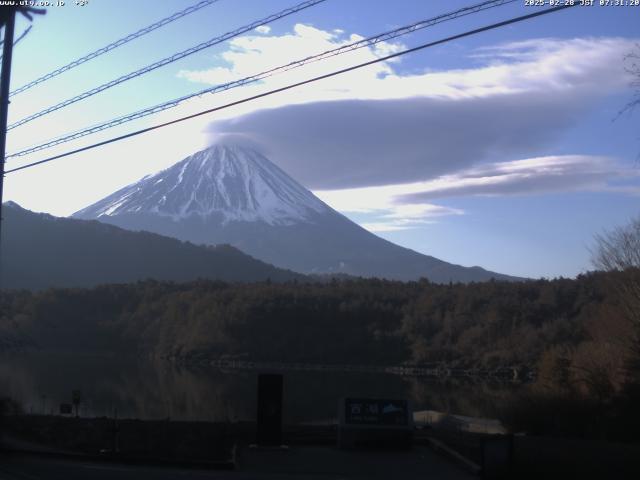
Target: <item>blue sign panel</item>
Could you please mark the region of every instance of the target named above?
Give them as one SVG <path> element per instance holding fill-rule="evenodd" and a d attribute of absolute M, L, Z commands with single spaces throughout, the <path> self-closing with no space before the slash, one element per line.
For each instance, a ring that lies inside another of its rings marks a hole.
<path fill-rule="evenodd" d="M 345 398 L 344 422 L 351 425 L 408 426 L 409 422 L 408 402 L 404 400 L 372 399 L 363 399 Z"/>

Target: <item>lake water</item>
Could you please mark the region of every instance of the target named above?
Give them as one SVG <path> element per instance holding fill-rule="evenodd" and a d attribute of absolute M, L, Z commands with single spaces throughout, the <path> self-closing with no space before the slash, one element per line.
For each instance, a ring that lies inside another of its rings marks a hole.
<path fill-rule="evenodd" d="M 32 354 L 0 356 L 0 397 L 12 397 L 27 413 L 58 413 L 60 403 L 71 403 L 73 389 L 81 390 L 80 416 L 113 416 L 116 410 L 120 418 L 222 421 L 255 420 L 258 370 L 223 370 L 212 367 L 184 367 L 160 360 L 144 360 L 136 358 Z M 412 403 L 414 410 L 434 410 L 467 416 L 496 417 L 517 387 L 506 384 L 465 381 L 447 381 L 376 373 L 284 371 L 284 423 L 325 422 L 336 421 L 338 400 L 342 397 L 408 398 Z"/>

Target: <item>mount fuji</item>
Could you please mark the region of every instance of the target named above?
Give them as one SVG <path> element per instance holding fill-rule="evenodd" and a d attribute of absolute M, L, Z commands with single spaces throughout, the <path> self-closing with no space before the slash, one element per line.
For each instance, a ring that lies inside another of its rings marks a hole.
<path fill-rule="evenodd" d="M 144 230 L 198 244 L 230 244 L 260 260 L 305 274 L 342 274 L 403 280 L 413 280 L 423 277 L 435 282 L 464 282 L 514 278 L 475 267 L 462 267 L 396 245 L 370 233 L 331 208 L 294 180 L 257 150 L 242 146 L 221 144 L 193 154 L 169 168 L 123 188 L 74 214 L 75 219 L 93 219 L 135 231 Z"/>

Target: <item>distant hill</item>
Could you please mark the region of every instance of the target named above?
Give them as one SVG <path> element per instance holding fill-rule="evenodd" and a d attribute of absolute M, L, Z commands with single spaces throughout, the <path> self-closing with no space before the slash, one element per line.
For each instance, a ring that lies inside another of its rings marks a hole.
<path fill-rule="evenodd" d="M 181 282 L 200 278 L 247 282 L 267 280 L 284 281 L 306 278 L 299 274 L 278 268 L 253 258 L 228 245 L 212 246 L 200 246 L 147 232 L 133 232 L 99 222 L 55 217 L 50 215 L 31 212 L 12 202 L 4 204 L 3 215 L 1 259 L 2 273 L 1 279 L 3 288 L 41 289 L 51 287 L 88 287 L 100 284 L 131 282 L 150 278 L 160 280 Z"/>
<path fill-rule="evenodd" d="M 75 213 L 74 218 L 97 220 L 134 231 L 144 230 L 200 244 L 229 244 L 265 262 L 305 274 L 343 274 L 352 276 L 375 277 L 405 281 L 425 278 L 438 283 L 498 280 L 522 280 L 478 267 L 460 266 L 396 245 L 369 232 L 330 207 L 284 172 L 258 151 L 242 146 L 220 144 L 192 155 L 161 172 L 144 178 Z"/>

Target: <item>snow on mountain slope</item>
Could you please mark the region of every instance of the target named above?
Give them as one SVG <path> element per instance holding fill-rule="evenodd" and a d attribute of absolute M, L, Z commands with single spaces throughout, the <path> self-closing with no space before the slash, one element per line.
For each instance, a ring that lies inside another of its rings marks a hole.
<path fill-rule="evenodd" d="M 326 212 L 331 209 L 307 190 L 302 187 L 260 153 L 252 148 L 224 145 L 218 145 L 196 153 L 167 169 L 124 188 L 73 215 L 78 218 L 96 218 L 135 213 L 150 213 L 171 218 L 176 221 L 195 215 L 206 217 L 216 213 L 222 215 L 223 224 L 232 221 L 262 221 L 270 225 L 290 225 L 294 223 L 312 221 L 313 215 Z"/>
<path fill-rule="evenodd" d="M 424 277 L 437 282 L 462 281 L 477 281 L 508 277 L 476 267 L 469 268 L 456 265 L 399 246 L 372 234 L 325 204 L 257 151 L 250 148 L 224 143 L 196 153 L 165 170 L 126 187 L 75 214 L 75 218 L 94 219 L 132 231 L 147 231 L 193 243 L 206 245 L 229 244 L 261 261 L 302 273 L 318 273 L 343 274 L 404 280 L 414 280 Z"/>

